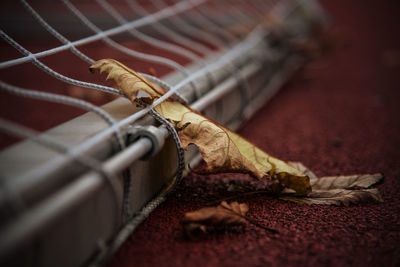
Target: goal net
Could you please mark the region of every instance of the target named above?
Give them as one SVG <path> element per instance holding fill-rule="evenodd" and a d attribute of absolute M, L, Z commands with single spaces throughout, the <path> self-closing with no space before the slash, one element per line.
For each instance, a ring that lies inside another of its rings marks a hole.
<path fill-rule="evenodd" d="M 288 78 L 304 61 L 304 56 L 294 44 L 308 40 L 317 26 L 323 23 L 324 17 L 317 3 L 312 0 L 221 0 L 217 1 L 197 0 L 160 0 L 30 1 L 2 1 L 0 25 L 1 48 L 0 53 L 0 146 L 0 262 L 5 266 L 75 266 L 99 263 L 113 253 L 142 221 L 166 198 L 177 177 L 189 173 L 188 165 L 195 166 L 201 159 L 195 148 L 188 150 L 183 158 L 178 152 L 175 132 L 164 122 L 155 120 L 150 108 L 138 109 L 109 82 L 104 82 L 105 77 L 90 74 L 88 68 L 96 60 L 112 57 L 142 74 L 153 83 L 168 90 L 159 102 L 174 94 L 193 108 L 227 127 L 235 130 L 274 95 Z"/>

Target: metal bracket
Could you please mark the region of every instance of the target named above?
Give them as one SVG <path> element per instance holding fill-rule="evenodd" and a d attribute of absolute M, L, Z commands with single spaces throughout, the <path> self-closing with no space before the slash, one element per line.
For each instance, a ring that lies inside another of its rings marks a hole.
<path fill-rule="evenodd" d="M 134 126 L 128 131 L 127 136 L 127 145 L 129 145 L 141 138 L 147 138 L 152 142 L 152 147 L 150 151 L 140 159 L 142 160 L 147 160 L 155 155 L 161 150 L 164 145 L 166 136 L 168 132 L 164 127 L 157 128 L 157 127 L 150 125 L 145 126 Z"/>

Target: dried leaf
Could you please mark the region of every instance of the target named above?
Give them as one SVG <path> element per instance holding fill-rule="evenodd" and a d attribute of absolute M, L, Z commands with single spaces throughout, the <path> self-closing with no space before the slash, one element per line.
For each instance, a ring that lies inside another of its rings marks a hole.
<path fill-rule="evenodd" d="M 375 174 L 357 175 L 344 176 L 340 176 L 324 177 L 317 179 L 311 179 L 310 182 L 313 190 L 320 190 L 341 189 L 364 188 L 368 188 L 373 185 L 379 182 L 383 179 L 383 175 L 379 173 Z"/>
<path fill-rule="evenodd" d="M 222 200 L 221 204 L 216 207 L 208 207 L 200 209 L 196 211 L 186 213 L 181 221 L 186 233 L 190 237 L 194 237 L 197 233 L 202 232 L 206 232 L 208 227 L 224 227 L 237 225 L 242 224 L 246 222 L 245 216 L 248 210 L 248 205 L 244 203 L 233 202 L 229 204 Z"/>
<path fill-rule="evenodd" d="M 143 91 L 149 95 L 151 99 L 162 96 L 165 92 L 148 81 L 144 77 L 117 61 L 112 59 L 103 59 L 96 62 L 90 66 L 89 70 L 92 72 L 97 69 L 100 69 L 100 73 L 104 72 L 108 73 L 107 79 L 113 79 L 117 85 L 118 89 L 122 92 L 133 102 L 135 102 L 139 91 Z"/>
<path fill-rule="evenodd" d="M 182 143 L 185 150 L 191 144 L 198 146 L 200 151 L 207 166 L 202 172 L 207 173 L 232 172 L 248 173 L 256 178 L 260 179 L 266 176 L 270 177 L 272 181 L 271 190 L 276 193 L 280 193 L 284 188 L 289 188 L 295 191 L 299 195 L 307 196 L 311 191 L 311 188 L 308 177 L 301 172 L 282 161 L 269 155 L 248 141 L 221 125 L 207 118 L 179 102 L 171 100 L 166 100 L 154 108 L 162 116 L 174 123 L 177 129 L 184 129 L 178 132 Z M 108 78 L 114 79 L 119 89 L 133 102 L 137 100 L 138 91 L 144 91 L 149 94 L 152 101 L 164 94 L 143 77 L 116 61 L 109 59 L 105 59 L 96 62 L 91 67 L 92 70 L 100 68 L 100 70 L 108 73 Z"/>
<path fill-rule="evenodd" d="M 351 204 L 356 204 L 370 202 L 384 202 L 377 188 L 372 189 L 368 189 L 352 190 L 342 189 L 320 190 L 313 190 L 309 197 L 305 197 L 281 196 L 280 198 L 284 200 L 288 200 L 293 202 L 305 204 L 336 205 L 343 205 L 348 206 Z"/>
<path fill-rule="evenodd" d="M 240 224 L 246 221 L 242 216 L 245 216 L 248 211 L 248 205 L 244 203 L 233 202 L 229 204 L 225 201 L 222 201 L 221 204 L 216 207 L 208 207 L 200 209 L 196 211 L 186 213 L 182 220 L 182 224 L 195 223 L 199 223 L 205 225 L 221 226 Z"/>
<path fill-rule="evenodd" d="M 372 174 L 357 175 L 341 176 L 328 176 L 319 178 L 310 170 L 300 162 L 288 162 L 289 165 L 295 168 L 300 171 L 306 175 L 310 178 L 310 183 L 312 187 L 312 190 L 319 190 L 340 189 L 363 188 L 367 188 L 382 181 L 384 176 L 380 173 Z"/>
<path fill-rule="evenodd" d="M 279 198 L 299 203 L 310 204 L 338 205 L 342 205 L 349 206 L 347 205 L 367 202 L 383 202 L 383 199 L 380 194 L 378 189 L 365 189 L 383 180 L 383 175 L 378 173 L 376 174 L 356 175 L 344 176 L 335 176 L 319 178 L 300 162 L 289 162 L 290 165 L 300 170 L 310 177 L 310 183 L 312 187 L 312 193 L 307 197 L 301 198 L 289 195 L 283 195 Z"/>
<path fill-rule="evenodd" d="M 164 102 L 156 107 L 156 111 L 166 118 L 176 123 L 176 127 L 180 128 L 190 123 L 185 129 L 179 132 L 179 134 L 182 144 L 185 149 L 191 144 L 195 144 L 198 147 L 208 167 L 201 172 L 208 173 L 233 172 L 247 173 L 259 179 L 265 176 L 270 176 L 277 180 L 279 186 L 274 187 L 274 191 L 278 193 L 285 187 L 293 189 L 300 195 L 307 195 L 310 191 L 309 178 L 299 171 L 293 168 L 284 162 L 269 155 L 248 141 L 221 125 L 209 119 L 187 107 L 177 102 Z"/>

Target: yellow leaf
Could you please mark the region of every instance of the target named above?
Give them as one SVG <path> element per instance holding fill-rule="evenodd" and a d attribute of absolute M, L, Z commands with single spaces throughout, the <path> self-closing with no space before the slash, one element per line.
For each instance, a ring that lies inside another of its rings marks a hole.
<path fill-rule="evenodd" d="M 153 100 L 155 97 L 159 97 L 164 94 L 163 90 L 153 85 L 151 82 L 147 81 L 144 77 L 117 61 L 112 59 L 103 59 L 96 62 L 90 66 L 90 71 L 92 72 L 96 69 L 100 69 L 100 73 L 104 72 L 108 73 L 107 79 L 113 79 L 117 85 L 118 89 L 122 92 L 133 102 L 136 100 L 139 91 L 142 91 L 148 94 Z"/>
<path fill-rule="evenodd" d="M 183 128 L 179 133 L 180 139 L 185 150 L 190 144 L 194 144 L 198 147 L 207 166 L 202 172 L 207 173 L 233 172 L 248 173 L 254 177 L 260 179 L 266 176 L 270 178 L 273 183 L 271 187 L 272 191 L 279 194 L 285 187 L 293 190 L 299 195 L 307 195 L 311 192 L 311 188 L 309 178 L 300 171 L 292 167 L 285 162 L 271 156 L 237 134 L 186 106 L 176 101 L 166 100 L 154 108 L 160 115 L 174 123 L 178 129 Z M 117 83 L 118 87 L 125 95 L 129 96 L 133 103 L 136 99 L 138 90 L 145 91 L 154 99 L 159 97 L 164 93 L 156 90 L 156 87 L 144 78 L 115 60 L 106 59 L 98 61 L 91 66 L 91 70 L 99 68 L 108 73 L 108 78 L 112 78 Z"/>

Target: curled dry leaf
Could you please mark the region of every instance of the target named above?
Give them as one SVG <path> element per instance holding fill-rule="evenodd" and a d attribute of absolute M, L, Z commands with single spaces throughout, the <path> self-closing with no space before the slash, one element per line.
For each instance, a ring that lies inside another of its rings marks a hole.
<path fill-rule="evenodd" d="M 343 176 L 322 177 L 318 179 L 312 179 L 311 182 L 312 188 L 316 190 L 322 190 L 341 189 L 364 188 L 368 188 L 373 185 L 383 180 L 383 175 L 379 173 L 375 174 L 357 175 Z"/>
<path fill-rule="evenodd" d="M 194 111 L 188 107 L 176 102 L 168 102 L 161 103 L 155 108 L 158 113 L 164 117 L 176 123 L 179 128 L 190 123 L 185 129 L 179 132 L 182 144 L 185 150 L 191 144 L 197 145 L 207 166 L 202 172 L 208 173 L 235 172 L 247 173 L 259 179 L 265 176 L 270 176 L 278 182 L 276 187 L 272 187 L 276 193 L 280 193 L 281 190 L 286 187 L 294 190 L 300 195 L 307 195 L 310 191 L 309 178 L 301 172 L 282 161 L 269 155 L 251 143 L 230 130 Z"/>
<path fill-rule="evenodd" d="M 103 59 L 96 62 L 90 66 L 89 70 L 93 73 L 96 69 L 100 69 L 100 73 L 105 72 L 108 74 L 107 79 L 113 79 L 115 82 L 119 90 L 126 95 L 131 102 L 135 102 L 139 92 L 140 91 L 144 92 L 148 94 L 152 100 L 163 95 L 165 93 L 162 89 L 155 86 L 150 82 L 148 81 L 142 76 L 136 72 L 117 61 L 112 59 Z"/>
<path fill-rule="evenodd" d="M 289 165 L 297 169 L 306 175 L 310 178 L 310 183 L 312 187 L 312 190 L 319 190 L 342 189 L 363 188 L 367 188 L 380 182 L 383 180 L 383 176 L 381 173 L 360 175 L 336 176 L 328 176 L 319 178 L 310 170 L 300 162 L 288 162 Z"/>
<path fill-rule="evenodd" d="M 309 197 L 304 197 L 302 198 L 290 196 L 281 196 L 280 198 L 284 200 L 288 200 L 293 202 L 307 204 L 337 205 L 343 205 L 348 206 L 351 204 L 356 204 L 370 202 L 384 202 L 377 188 L 372 189 L 365 189 L 353 190 L 341 189 L 321 190 L 317 190 L 313 191 Z"/>
<path fill-rule="evenodd" d="M 281 199 L 292 201 L 297 203 L 312 204 L 337 205 L 343 205 L 347 206 L 351 204 L 357 204 L 367 202 L 383 202 L 383 198 L 377 188 L 367 189 L 383 180 L 383 175 L 379 173 L 375 174 L 340 176 L 334 176 L 317 178 L 317 176 L 301 163 L 297 162 L 290 162 L 289 164 L 294 167 L 297 168 L 310 177 L 310 183 L 312 187 L 312 193 L 307 197 L 299 198 L 289 194 L 280 196 Z"/>
<path fill-rule="evenodd" d="M 208 207 L 204 208 L 191 212 L 186 213 L 182 219 L 181 222 L 185 230 L 185 233 L 190 237 L 194 237 L 197 233 L 206 232 L 208 227 L 224 227 L 237 225 L 245 223 L 247 221 L 244 217 L 248 211 L 248 205 L 244 203 L 233 202 L 229 204 L 223 200 L 221 204 L 216 207 Z"/>
<path fill-rule="evenodd" d="M 272 180 L 271 190 L 275 193 L 280 193 L 285 187 L 294 190 L 298 195 L 305 196 L 311 192 L 309 177 L 302 172 L 282 161 L 269 155 L 250 142 L 246 140 L 230 130 L 193 110 L 180 102 L 168 99 L 154 108 L 162 116 L 174 123 L 177 129 L 183 129 L 178 133 L 185 150 L 190 144 L 194 144 L 198 147 L 207 166 L 201 173 L 210 173 L 231 172 L 248 173 L 254 177 L 260 179 L 266 176 Z M 100 69 L 100 71 L 108 73 L 108 79 L 113 79 L 116 83 L 119 89 L 133 102 L 137 101 L 138 91 L 143 91 L 150 95 L 151 102 L 165 93 L 153 85 L 143 77 L 117 61 L 110 59 L 104 59 L 94 63 L 90 68 L 91 70 Z"/>

